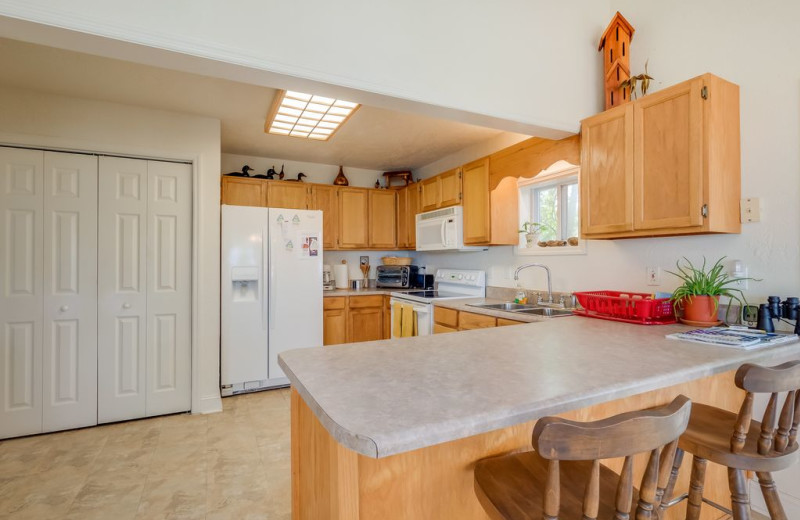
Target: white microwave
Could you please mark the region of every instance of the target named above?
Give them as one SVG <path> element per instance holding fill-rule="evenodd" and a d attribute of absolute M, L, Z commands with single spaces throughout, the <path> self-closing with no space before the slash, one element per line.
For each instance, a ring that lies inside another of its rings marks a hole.
<path fill-rule="evenodd" d="M 416 251 L 475 251 L 486 250 L 486 247 L 465 246 L 463 239 L 463 206 L 453 206 L 416 215 Z"/>

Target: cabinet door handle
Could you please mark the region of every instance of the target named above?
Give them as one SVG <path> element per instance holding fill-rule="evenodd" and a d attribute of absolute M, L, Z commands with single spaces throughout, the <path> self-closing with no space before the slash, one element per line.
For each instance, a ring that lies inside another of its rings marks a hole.
<path fill-rule="evenodd" d="M 69 310 L 69 306 L 67 305 L 63 305 L 60 307 L 60 311 L 63 312 L 65 312 Z"/>
<path fill-rule="evenodd" d="M 131 304 L 129 303 L 123 303 L 122 308 L 125 309 L 129 309 L 131 308 Z"/>

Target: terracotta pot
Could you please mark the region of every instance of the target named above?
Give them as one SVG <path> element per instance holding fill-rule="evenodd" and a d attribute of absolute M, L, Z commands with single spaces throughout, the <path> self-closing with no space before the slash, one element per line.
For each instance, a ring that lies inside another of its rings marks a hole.
<path fill-rule="evenodd" d="M 709 323 L 718 321 L 717 313 L 719 296 L 696 295 L 691 298 L 691 300 L 687 299 L 683 300 L 683 319 L 698 322 L 705 322 Z"/>

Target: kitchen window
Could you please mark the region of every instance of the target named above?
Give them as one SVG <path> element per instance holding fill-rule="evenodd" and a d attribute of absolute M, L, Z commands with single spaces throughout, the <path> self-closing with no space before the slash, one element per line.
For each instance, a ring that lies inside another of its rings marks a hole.
<path fill-rule="evenodd" d="M 560 160 L 549 168 L 541 172 L 532 178 L 521 178 L 518 182 L 520 201 L 520 230 L 524 229 L 526 222 L 539 224 L 536 235 L 530 243 L 524 233 L 520 233 L 520 241 L 517 251 L 517 255 L 540 255 L 585 254 L 585 241 L 580 239 L 580 210 L 579 167 Z M 545 242 L 548 245 L 538 245 Z"/>

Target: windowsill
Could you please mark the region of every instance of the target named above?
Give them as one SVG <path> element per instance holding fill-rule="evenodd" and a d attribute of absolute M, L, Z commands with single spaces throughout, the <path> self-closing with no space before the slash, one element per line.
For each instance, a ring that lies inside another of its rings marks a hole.
<path fill-rule="evenodd" d="M 514 246 L 514 254 L 517 256 L 563 256 L 586 255 L 587 253 L 586 248 L 587 240 L 581 240 L 577 246 L 546 247 L 542 247 L 535 245 L 532 247 L 518 246 Z"/>

